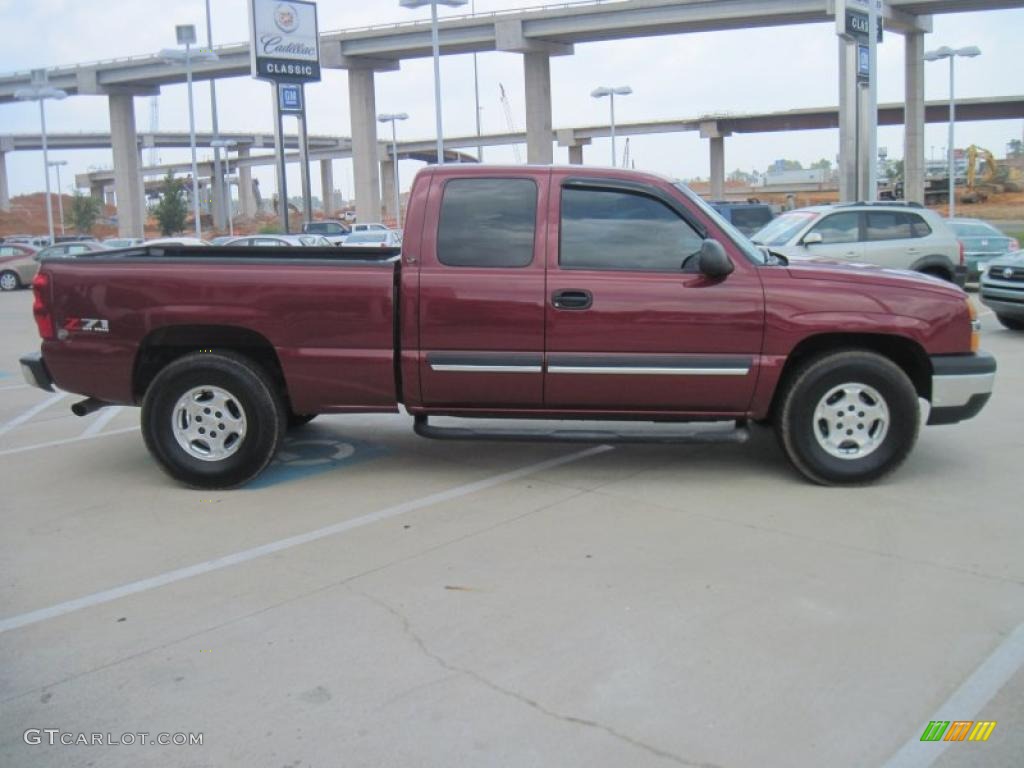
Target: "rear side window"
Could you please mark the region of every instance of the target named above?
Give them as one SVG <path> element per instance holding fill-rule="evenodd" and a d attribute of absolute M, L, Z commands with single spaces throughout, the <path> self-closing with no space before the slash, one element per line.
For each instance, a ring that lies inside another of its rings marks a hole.
<path fill-rule="evenodd" d="M 532 263 L 536 228 L 537 184 L 531 179 L 452 179 L 445 186 L 439 224 L 437 246 L 438 259 L 443 265 L 461 267 L 523 267 Z"/>
<path fill-rule="evenodd" d="M 914 214 L 908 214 L 908 218 L 910 219 L 911 231 L 912 236 L 916 238 L 926 237 L 932 234 L 932 229 L 928 224 L 921 216 Z"/>
<path fill-rule="evenodd" d="M 686 258 L 700 250 L 704 239 L 689 224 L 664 203 L 644 195 L 624 191 L 564 188 L 561 200 L 561 239 L 559 263 L 563 268 L 607 270 L 679 270 Z"/>
<path fill-rule="evenodd" d="M 827 216 L 820 222 L 812 228 L 811 232 L 820 233 L 823 239 L 823 244 L 833 244 L 857 242 L 859 238 L 859 212 L 844 212 Z"/>
<path fill-rule="evenodd" d="M 875 241 L 908 239 L 912 237 L 910 216 L 906 213 L 886 211 L 868 211 L 867 216 L 867 241 Z"/>

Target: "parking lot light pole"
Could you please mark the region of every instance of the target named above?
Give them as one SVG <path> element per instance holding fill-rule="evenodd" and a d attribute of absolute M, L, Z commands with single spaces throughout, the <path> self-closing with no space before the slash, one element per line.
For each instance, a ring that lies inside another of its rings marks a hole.
<path fill-rule="evenodd" d="M 36 69 L 31 72 L 31 87 L 17 90 L 14 95 L 17 100 L 26 101 L 39 101 L 41 135 L 45 177 L 46 208 L 50 245 L 54 240 L 54 230 L 51 195 L 49 180 L 49 167 L 46 123 L 45 116 L 45 99 L 52 99 L 61 100 L 67 97 L 67 93 L 60 89 L 49 87 L 46 69 Z"/>
<path fill-rule="evenodd" d="M 600 87 L 595 89 L 591 92 L 591 96 L 598 99 L 606 96 L 610 98 L 610 130 L 612 167 L 616 167 L 617 162 L 616 157 L 615 109 L 615 95 L 623 96 L 632 94 L 632 89 L 628 86 L 622 86 L 620 87 Z"/>
<path fill-rule="evenodd" d="M 953 49 L 947 46 L 943 46 L 935 50 L 926 52 L 924 56 L 925 61 L 949 60 L 949 115 L 948 138 L 948 172 L 949 198 L 948 217 L 951 221 L 955 215 L 955 182 L 956 178 L 955 157 L 955 69 L 954 62 L 956 57 L 965 57 L 972 58 L 981 55 L 981 50 L 976 46 L 969 46 L 957 49 Z"/>
<path fill-rule="evenodd" d="M 59 216 L 60 226 L 62 235 L 66 235 L 64 214 L 62 200 L 61 181 L 60 168 L 69 164 L 64 160 L 59 161 L 49 161 L 47 164 L 48 168 L 52 167 L 56 169 L 57 181 L 57 192 Z"/>
<path fill-rule="evenodd" d="M 396 125 L 397 121 L 403 121 L 408 119 L 408 114 L 404 113 L 383 113 L 378 115 L 378 121 L 382 123 L 390 123 L 392 131 L 392 157 L 394 180 L 394 199 L 396 223 L 396 229 L 401 229 L 401 215 L 399 181 L 399 174 L 397 144 L 397 136 Z"/>
<path fill-rule="evenodd" d="M 230 177 L 230 150 L 237 146 L 237 141 L 233 139 L 224 139 L 216 138 L 211 141 L 211 146 L 218 150 L 222 148 L 225 149 L 225 173 L 226 181 L 225 185 L 226 191 L 222 196 L 229 229 L 229 235 L 234 237 L 233 224 L 233 210 Z"/>
<path fill-rule="evenodd" d="M 443 130 L 440 72 L 440 56 L 437 5 L 443 5 L 453 7 L 465 6 L 470 0 L 400 0 L 400 7 L 415 9 L 428 5 L 431 9 L 431 34 L 433 54 L 437 152 L 437 164 L 442 165 L 444 161 Z"/>
<path fill-rule="evenodd" d="M 168 63 L 185 63 L 190 131 L 191 160 L 193 201 L 193 210 L 195 221 L 195 235 L 197 239 L 202 239 L 197 156 L 193 92 L 192 61 L 216 61 L 219 57 L 212 50 L 193 54 L 191 47 L 196 41 L 195 25 L 177 25 L 176 29 L 177 43 L 184 46 L 184 50 L 176 49 L 161 49 L 159 57 Z"/>

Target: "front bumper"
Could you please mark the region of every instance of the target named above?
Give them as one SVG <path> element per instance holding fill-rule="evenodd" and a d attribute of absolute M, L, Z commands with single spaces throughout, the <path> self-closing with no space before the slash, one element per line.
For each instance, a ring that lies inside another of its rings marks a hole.
<path fill-rule="evenodd" d="M 20 363 L 22 374 L 27 384 L 48 391 L 54 391 L 54 387 L 53 380 L 48 370 L 40 352 L 34 352 L 21 357 L 19 361 Z"/>
<path fill-rule="evenodd" d="M 951 424 L 972 418 L 979 413 L 989 399 L 993 390 L 997 365 L 994 357 L 985 351 L 974 354 L 934 356 L 930 358 L 933 367 L 931 409 L 928 421 L 929 425 Z"/>
<path fill-rule="evenodd" d="M 1016 318 L 1024 318 L 1024 286 L 1018 283 L 996 282 L 989 280 L 984 280 L 980 287 L 980 298 L 981 302 L 998 314 Z"/>

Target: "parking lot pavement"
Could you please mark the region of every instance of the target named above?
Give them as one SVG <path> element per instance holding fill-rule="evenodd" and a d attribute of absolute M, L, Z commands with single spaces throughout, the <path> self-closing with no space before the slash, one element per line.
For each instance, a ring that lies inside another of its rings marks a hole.
<path fill-rule="evenodd" d="M 144 450 L 133 408 L 73 418 L 64 399 L 20 386 L 15 358 L 36 345 L 27 292 L 0 297 L 0 476 L 3 486 L 0 550 L 0 766 L 567 766 L 866 766 L 881 765 L 1012 766 L 1024 755 L 1024 533 L 1019 486 L 1024 410 L 1024 341 L 985 316 L 983 344 L 999 358 L 998 390 L 979 419 L 954 427 L 926 428 L 905 467 L 884 483 L 861 489 L 825 489 L 806 484 L 788 467 L 768 433 L 738 447 L 597 447 L 429 442 L 414 436 L 407 416 L 325 417 L 291 436 L 281 459 L 256 486 L 233 492 L 185 491 L 161 474 Z M 78 745 L 25 744 L 25 729 L 57 729 L 67 734 L 202 733 L 202 746 Z M 996 720 L 988 742 L 920 743 L 929 720 Z"/>

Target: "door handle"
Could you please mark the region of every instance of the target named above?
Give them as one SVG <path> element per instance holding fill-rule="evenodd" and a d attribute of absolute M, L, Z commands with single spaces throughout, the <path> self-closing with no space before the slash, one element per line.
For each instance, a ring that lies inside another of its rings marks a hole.
<path fill-rule="evenodd" d="M 589 291 L 583 290 L 563 290 L 555 292 L 552 296 L 552 304 L 556 309 L 579 310 L 585 310 L 590 308 L 593 303 L 593 296 Z"/>

